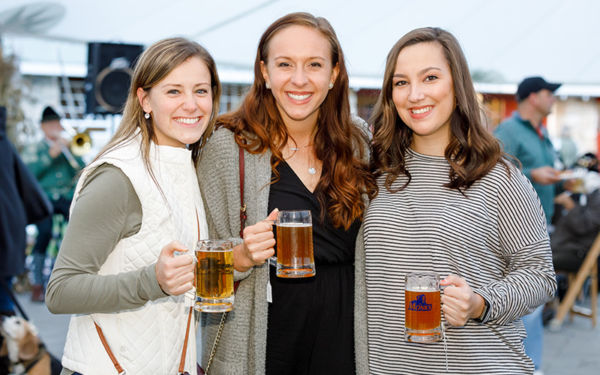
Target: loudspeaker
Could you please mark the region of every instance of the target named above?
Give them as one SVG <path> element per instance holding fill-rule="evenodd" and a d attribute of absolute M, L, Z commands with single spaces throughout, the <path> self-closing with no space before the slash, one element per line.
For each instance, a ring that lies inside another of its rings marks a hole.
<path fill-rule="evenodd" d="M 99 114 L 118 113 L 122 112 L 127 97 L 133 71 L 132 70 L 137 59 L 143 50 L 143 45 L 104 43 L 88 43 L 88 70 L 85 85 L 86 107 L 86 113 L 91 114 Z"/>

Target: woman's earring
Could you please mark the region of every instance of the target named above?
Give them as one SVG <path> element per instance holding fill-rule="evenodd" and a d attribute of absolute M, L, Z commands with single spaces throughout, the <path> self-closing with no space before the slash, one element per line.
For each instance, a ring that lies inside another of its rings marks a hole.
<path fill-rule="evenodd" d="M 271 87 L 269 83 L 267 81 L 265 84 L 266 89 L 270 89 Z"/>
<path fill-rule="evenodd" d="M 328 89 L 332 89 L 334 87 L 334 83 L 332 82 L 330 82 L 328 87 L 330 88 Z"/>
<path fill-rule="evenodd" d="M 150 113 L 145 113 L 144 115 L 145 119 L 150 119 Z"/>

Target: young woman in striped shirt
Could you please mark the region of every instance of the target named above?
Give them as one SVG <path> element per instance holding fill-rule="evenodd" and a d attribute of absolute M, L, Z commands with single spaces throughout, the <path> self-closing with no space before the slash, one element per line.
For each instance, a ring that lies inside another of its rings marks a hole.
<path fill-rule="evenodd" d="M 525 354 L 522 343 L 525 333 L 520 318 L 550 298 L 555 290 L 554 272 L 545 221 L 539 200 L 527 179 L 506 160 L 497 141 L 486 129 L 465 58 L 457 41 L 450 33 L 436 27 L 412 30 L 397 42 L 388 55 L 382 91 L 373 115 L 374 137 L 371 163 L 379 184 L 365 217 L 364 232 L 366 257 L 365 270 L 367 285 L 369 364 L 371 374 L 524 374 L 533 372 L 532 362 Z M 407 342 L 404 338 L 404 276 L 412 271 L 434 271 L 442 277 L 442 323 L 445 330 L 442 341 L 428 344 Z"/>

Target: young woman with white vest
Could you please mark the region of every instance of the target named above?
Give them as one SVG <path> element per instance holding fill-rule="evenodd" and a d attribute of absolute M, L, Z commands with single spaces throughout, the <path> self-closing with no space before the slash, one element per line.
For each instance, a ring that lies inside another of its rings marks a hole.
<path fill-rule="evenodd" d="M 208 52 L 198 44 L 182 38 L 173 38 L 156 42 L 141 55 L 134 71 L 121 125 L 109 143 L 83 172 L 78 184 L 71 209 L 71 218 L 48 287 L 46 301 L 50 312 L 75 314 L 71 319 L 62 360 L 64 374 L 79 373 L 87 375 L 118 374 L 117 365 L 130 374 L 176 374 L 181 362 L 186 372 L 196 374 L 195 330 L 188 324 L 192 306 L 194 269 L 192 256 L 174 256 L 175 251 L 192 253 L 197 239 L 209 236 L 195 167 L 200 147 L 213 126 L 221 89 L 214 61 Z"/>

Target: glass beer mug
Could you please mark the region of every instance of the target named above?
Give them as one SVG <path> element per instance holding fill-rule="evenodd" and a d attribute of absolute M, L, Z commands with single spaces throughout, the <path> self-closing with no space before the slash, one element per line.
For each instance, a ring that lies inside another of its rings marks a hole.
<path fill-rule="evenodd" d="M 440 277 L 436 273 L 430 272 L 414 272 L 406 275 L 405 282 L 405 339 L 410 342 L 425 343 L 439 341 L 442 337 L 440 299 L 441 301 L 440 286 Z"/>
<path fill-rule="evenodd" d="M 315 276 L 316 271 L 314 262 L 311 212 L 307 210 L 303 211 L 280 211 L 276 220 L 277 238 L 277 253 L 276 276 L 286 278 L 299 278 Z"/>
<path fill-rule="evenodd" d="M 225 240 L 200 240 L 197 244 L 195 252 L 196 260 L 196 298 L 195 309 L 204 312 L 221 312 L 232 311 L 234 299 L 233 260 L 233 242 Z"/>

